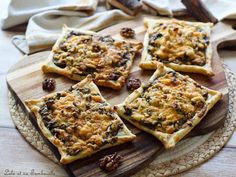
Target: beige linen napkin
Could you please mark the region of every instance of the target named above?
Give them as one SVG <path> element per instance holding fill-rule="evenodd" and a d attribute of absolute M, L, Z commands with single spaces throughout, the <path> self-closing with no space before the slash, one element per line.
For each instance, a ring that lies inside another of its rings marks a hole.
<path fill-rule="evenodd" d="M 95 11 L 98 3 L 98 0 L 11 0 L 8 7 L 8 12 L 7 17 L 2 20 L 2 29 L 6 29 L 26 22 L 34 15 L 45 11 L 54 10 L 52 9 L 69 10 L 76 11 L 81 10 L 89 12 Z"/>
<path fill-rule="evenodd" d="M 148 8 L 156 11 L 156 14 L 174 16 L 183 15 L 187 13 L 187 12 L 184 5 L 182 4 L 181 0 L 142 0 L 143 4 Z M 212 14 L 219 20 L 226 19 L 224 18 L 236 19 L 236 1 L 234 0 L 202 0 L 203 3 Z"/>

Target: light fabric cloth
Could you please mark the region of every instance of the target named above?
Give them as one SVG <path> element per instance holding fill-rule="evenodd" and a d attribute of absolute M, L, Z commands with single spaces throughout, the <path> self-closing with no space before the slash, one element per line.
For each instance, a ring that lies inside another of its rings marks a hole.
<path fill-rule="evenodd" d="M 158 14 L 163 15 L 168 15 L 170 16 L 175 15 L 173 16 L 183 15 L 187 13 L 187 12 L 184 5 L 182 4 L 181 0 L 142 0 L 143 3 L 153 10 L 155 10 Z M 202 0 L 203 3 L 210 12 L 219 20 L 221 20 L 227 18 L 232 19 L 236 19 L 236 0 Z"/>
<path fill-rule="evenodd" d="M 13 44 L 24 53 L 28 54 L 49 48 L 54 44 L 60 33 L 63 23 L 70 27 L 81 28 L 87 30 L 92 30 L 97 31 L 119 22 L 132 19 L 138 17 L 133 17 L 126 14 L 122 11 L 117 9 L 105 10 L 105 4 L 104 0 L 42 0 L 38 1 L 28 0 L 11 0 L 8 9 L 8 16 L 2 20 L 2 29 L 7 29 L 14 26 L 29 22 L 25 34 L 25 35 L 13 36 Z M 172 16 L 185 15 L 187 12 L 184 6 L 181 2 L 181 0 L 142 0 L 144 6 L 145 12 L 155 14 Z M 226 18 L 231 18 L 236 19 L 236 4 L 235 0 L 203 0 L 203 2 L 216 18 L 220 20 Z"/>
<path fill-rule="evenodd" d="M 34 15 L 44 11 L 47 11 L 55 9 L 66 10 L 75 10 L 73 11 L 83 10 L 89 12 L 93 11 L 96 9 L 97 5 L 97 0 L 11 0 L 8 9 L 8 16 L 2 22 L 2 29 L 6 29 L 26 22 Z"/>
<path fill-rule="evenodd" d="M 187 11 L 185 7 L 182 3 L 181 0 L 142 0 L 143 6 L 144 4 L 145 11 L 147 11 L 155 15 L 173 16 L 177 16 L 186 15 L 187 13 Z"/>

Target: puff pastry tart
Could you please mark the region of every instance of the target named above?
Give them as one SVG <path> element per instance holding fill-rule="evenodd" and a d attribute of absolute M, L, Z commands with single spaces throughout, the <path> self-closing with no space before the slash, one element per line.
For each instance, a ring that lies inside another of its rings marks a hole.
<path fill-rule="evenodd" d="M 159 65 L 158 68 L 150 79 L 148 83 L 143 85 L 128 96 L 124 102 L 115 106 L 115 108 L 119 115 L 137 127 L 153 135 L 162 142 L 167 149 L 175 146 L 178 141 L 179 141 L 195 127 L 222 96 L 220 92 L 212 90 L 200 85 L 188 76 L 184 76 L 169 68 Z"/>
<path fill-rule="evenodd" d="M 99 35 L 94 32 L 90 31 L 83 31 L 78 29 L 74 29 L 64 26 L 62 34 L 57 41 L 53 47 L 48 59 L 47 63 L 42 66 L 43 73 L 55 73 L 63 75 L 71 79 L 79 81 L 85 78 L 89 74 L 93 75 L 95 83 L 100 86 L 109 87 L 115 89 L 120 89 L 124 84 L 127 78 L 136 53 L 142 48 L 142 44 L 138 42 L 134 43 L 126 42 L 121 40 L 115 39 L 110 36 L 103 36 Z"/>
<path fill-rule="evenodd" d="M 58 150 L 61 156 L 60 163 L 66 164 L 76 160 L 84 158 L 101 150 L 107 148 L 133 140 L 135 137 L 128 129 L 113 109 L 101 95 L 97 87 L 92 81 L 91 77 L 87 77 L 79 83 L 73 86 L 69 90 L 53 93 L 45 96 L 39 99 L 32 100 L 28 100 L 25 102 L 30 111 L 33 113 L 37 121 L 38 126 L 43 134 Z"/>
<path fill-rule="evenodd" d="M 169 20 L 162 19 L 158 20 L 150 19 L 144 19 L 144 23 L 147 28 L 147 31 L 144 38 L 144 49 L 142 55 L 141 61 L 139 65 L 143 69 L 156 69 L 157 63 L 161 62 L 167 66 L 177 71 L 185 72 L 198 73 L 210 76 L 214 75 L 211 65 L 212 53 L 212 48 L 210 40 L 211 28 L 213 25 L 212 23 L 190 22 L 173 19 Z"/>

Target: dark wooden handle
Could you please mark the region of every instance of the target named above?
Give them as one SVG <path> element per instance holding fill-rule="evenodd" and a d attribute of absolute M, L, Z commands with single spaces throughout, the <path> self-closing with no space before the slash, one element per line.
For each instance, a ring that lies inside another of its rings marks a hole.
<path fill-rule="evenodd" d="M 214 24 L 218 22 L 218 19 L 214 17 L 211 13 L 201 1 L 202 0 L 181 0 L 182 2 L 185 6 L 190 14 L 195 18 L 200 21 L 205 22 L 210 22 L 214 23 Z"/>
<path fill-rule="evenodd" d="M 228 38 L 224 41 L 220 41 L 217 46 L 218 51 L 220 49 L 221 49 L 236 50 L 236 39 L 235 34 L 232 34 L 231 37 L 233 38 Z"/>
<path fill-rule="evenodd" d="M 228 50 L 236 50 L 236 31 L 233 29 L 231 29 L 231 33 L 215 41 L 214 40 L 212 44 L 213 50 L 227 49 Z"/>

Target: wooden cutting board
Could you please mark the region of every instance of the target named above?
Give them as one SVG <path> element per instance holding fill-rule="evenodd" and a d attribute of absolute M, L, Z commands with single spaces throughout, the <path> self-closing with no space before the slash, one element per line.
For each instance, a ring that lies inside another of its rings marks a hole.
<path fill-rule="evenodd" d="M 137 138 L 132 142 L 117 146 L 100 152 L 86 159 L 76 161 L 70 164 L 63 166 L 67 171 L 70 176 L 127 176 L 133 174 L 142 168 L 154 159 L 157 155 L 163 151 L 163 147 L 159 141 L 152 136 L 144 132 L 137 129 L 125 121 L 125 123 L 131 131 L 137 135 Z M 29 112 L 25 108 L 24 101 L 27 99 L 38 98 L 49 93 L 42 90 L 42 81 L 46 78 L 50 77 L 56 80 L 56 91 L 67 89 L 76 82 L 55 74 L 43 74 L 40 69 L 43 62 L 47 59 L 49 53 L 47 50 L 46 52 L 42 52 L 25 57 L 13 66 L 12 66 L 7 75 L 7 82 L 9 89 L 17 100 L 36 128 L 40 132 L 36 123 Z M 224 93 L 223 99 L 216 104 L 215 106 L 195 129 L 191 132 L 189 136 L 193 136 L 207 133 L 218 128 L 222 125 L 227 114 L 228 102 L 228 94 L 227 83 L 221 62 L 216 48 L 228 46 L 229 47 L 236 44 L 236 40 L 232 37 L 235 33 L 232 29 L 230 24 L 218 23 L 213 29 L 212 39 L 213 49 L 213 69 L 215 73 L 215 76 L 210 78 L 202 75 L 192 74 L 189 75 L 201 84 L 212 89 L 219 90 Z M 111 35 L 115 37 L 120 37 L 119 32 L 122 27 L 130 27 L 136 30 L 136 40 L 142 41 L 144 36 L 145 30 L 142 24 L 142 19 L 140 18 L 139 20 L 131 21 L 119 24 L 108 28 L 99 32 L 100 34 L 107 35 Z M 98 166 L 98 160 L 105 155 L 110 154 L 116 152 L 124 157 L 122 161 L 122 165 L 115 171 L 108 173 L 101 170 Z M 125 87 L 119 91 L 115 91 L 110 89 L 100 87 L 102 95 L 107 99 L 110 104 L 114 105 L 120 103 L 127 97 L 128 93 Z M 153 71 L 142 71 L 138 66 L 140 59 L 140 55 L 136 57 L 130 76 L 139 77 L 144 83 L 152 75 Z M 60 156 L 57 150 L 50 142 L 45 139 L 50 148 L 55 154 L 59 160 Z"/>

